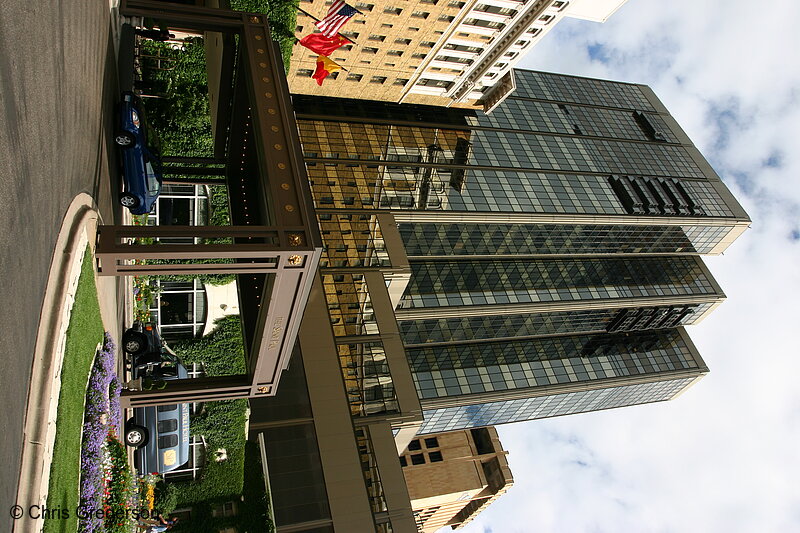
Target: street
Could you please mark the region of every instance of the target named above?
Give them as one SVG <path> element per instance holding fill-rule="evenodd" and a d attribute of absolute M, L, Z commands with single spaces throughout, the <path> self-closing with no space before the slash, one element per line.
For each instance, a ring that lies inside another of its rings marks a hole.
<path fill-rule="evenodd" d="M 4 458 L 0 483 L 0 508 L 3 514 L 0 530 L 10 531 L 11 517 L 6 510 L 14 504 L 19 472 L 25 408 L 38 323 L 55 240 L 68 205 L 77 194 L 84 192 L 100 200 L 100 214 L 107 223 L 119 210 L 110 202 L 112 181 L 108 175 L 117 176 L 115 157 L 109 159 L 113 104 L 117 92 L 116 67 L 110 29 L 109 4 L 102 1 L 56 3 L 39 0 L 0 0 L 0 210 L 3 222 L 0 231 L 0 323 L 2 327 L 2 370 L 0 374 L 0 401 L 4 407 L 0 413 L 0 445 Z"/>

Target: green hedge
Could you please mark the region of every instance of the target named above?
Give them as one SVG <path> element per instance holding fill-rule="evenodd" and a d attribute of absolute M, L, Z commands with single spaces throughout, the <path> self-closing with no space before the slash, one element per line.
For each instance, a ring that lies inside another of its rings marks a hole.
<path fill-rule="evenodd" d="M 150 98 L 143 100 L 149 125 L 159 134 L 162 154 L 168 156 L 213 156 L 213 145 L 208 94 L 208 82 L 203 38 L 191 38 L 185 42 L 185 51 L 174 50 L 167 44 L 148 40 L 142 41 L 142 52 L 148 55 L 161 55 L 172 59 L 174 67 L 169 70 L 159 70 L 152 68 L 153 60 L 143 59 L 142 77 L 145 83 L 156 88 L 156 92 L 162 93 L 164 98 Z"/>
<path fill-rule="evenodd" d="M 192 523 L 179 523 L 180 527 L 176 527 L 175 531 L 211 532 L 225 526 L 226 519 L 219 520 L 210 517 L 214 506 L 233 500 L 240 500 L 244 484 L 245 432 L 248 404 L 247 400 L 230 400 L 205 403 L 202 412 L 192 418 L 191 432 L 196 435 L 202 435 L 206 438 L 208 456 L 200 479 L 195 481 L 171 483 L 167 485 L 164 501 L 168 501 L 177 507 L 192 507 Z M 227 459 L 222 462 L 215 462 L 213 453 L 221 448 L 226 451 Z M 161 510 L 171 511 L 162 505 Z"/>
<path fill-rule="evenodd" d="M 203 363 L 208 376 L 238 375 L 246 373 L 246 363 L 243 345 L 241 319 L 239 315 L 230 315 L 218 319 L 215 323 L 215 329 L 204 337 L 171 342 L 171 346 L 181 358 L 184 364 Z"/>
<path fill-rule="evenodd" d="M 295 43 L 295 31 L 298 5 L 297 1 L 275 0 L 231 0 L 231 8 L 240 11 L 266 14 L 268 18 L 270 27 L 273 37 L 280 45 L 285 68 L 288 72 L 292 50 Z"/>
<path fill-rule="evenodd" d="M 246 400 L 206 402 L 201 411 L 191 418 L 191 434 L 205 437 L 208 456 L 200 478 L 196 481 L 170 483 L 159 488 L 157 495 L 157 507 L 162 513 L 169 512 L 176 507 L 192 506 L 193 510 L 192 524 L 184 524 L 182 531 L 216 531 L 219 520 L 211 518 L 211 511 L 214 505 L 238 499 L 242 493 L 244 480 L 245 432 L 248 404 Z M 198 339 L 190 339 L 174 342 L 171 346 L 181 358 L 184 364 L 203 363 L 208 376 L 244 374 L 246 369 L 240 316 L 232 315 L 217 320 L 215 328 L 210 334 Z M 224 449 L 228 458 L 222 462 L 215 462 L 213 454 L 219 449 Z"/>

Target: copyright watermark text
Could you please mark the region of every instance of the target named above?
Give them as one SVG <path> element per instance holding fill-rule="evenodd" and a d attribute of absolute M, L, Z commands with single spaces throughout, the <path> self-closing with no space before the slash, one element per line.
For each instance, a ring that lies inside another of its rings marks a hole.
<path fill-rule="evenodd" d="M 53 508 L 36 504 L 25 507 L 20 505 L 12 505 L 9 512 L 14 521 L 27 517 L 36 520 L 66 520 L 72 517 L 76 517 L 80 519 L 88 519 L 92 518 L 105 519 L 131 519 L 135 520 L 151 518 L 156 514 L 146 508 L 139 509 L 135 508 L 109 509 L 83 507 L 79 506 L 75 508 L 55 507 Z"/>

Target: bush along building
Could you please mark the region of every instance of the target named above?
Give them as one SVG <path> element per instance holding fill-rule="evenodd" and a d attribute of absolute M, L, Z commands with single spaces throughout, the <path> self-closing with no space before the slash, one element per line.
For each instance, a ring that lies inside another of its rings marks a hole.
<path fill-rule="evenodd" d="M 417 528 L 398 457 L 412 440 L 432 434 L 673 399 L 709 371 L 683 327 L 701 322 L 725 297 L 699 256 L 721 254 L 750 224 L 745 212 L 661 103 L 647 86 L 528 71 L 515 71 L 516 90 L 489 115 L 471 110 L 296 95 L 293 100 L 315 208 L 324 244 L 319 277 L 312 288 L 292 362 L 275 397 L 252 400 L 251 435 L 263 434 L 278 531 L 413 531 Z"/>

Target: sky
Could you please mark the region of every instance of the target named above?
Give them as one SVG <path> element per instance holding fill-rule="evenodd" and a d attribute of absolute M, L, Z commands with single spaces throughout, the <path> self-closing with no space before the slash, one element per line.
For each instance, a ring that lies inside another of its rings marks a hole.
<path fill-rule="evenodd" d="M 604 24 L 565 18 L 521 62 L 517 67 L 649 84 L 752 217 L 752 227 L 721 256 L 704 258 L 729 299 L 701 323 L 687 329 L 712 372 L 674 401 L 498 426 L 515 481 L 512 488 L 464 529 L 464 533 L 781 532 L 800 531 L 800 353 L 798 301 L 800 297 L 800 1 L 778 0 L 762 5 L 741 0 L 630 0 Z"/>

